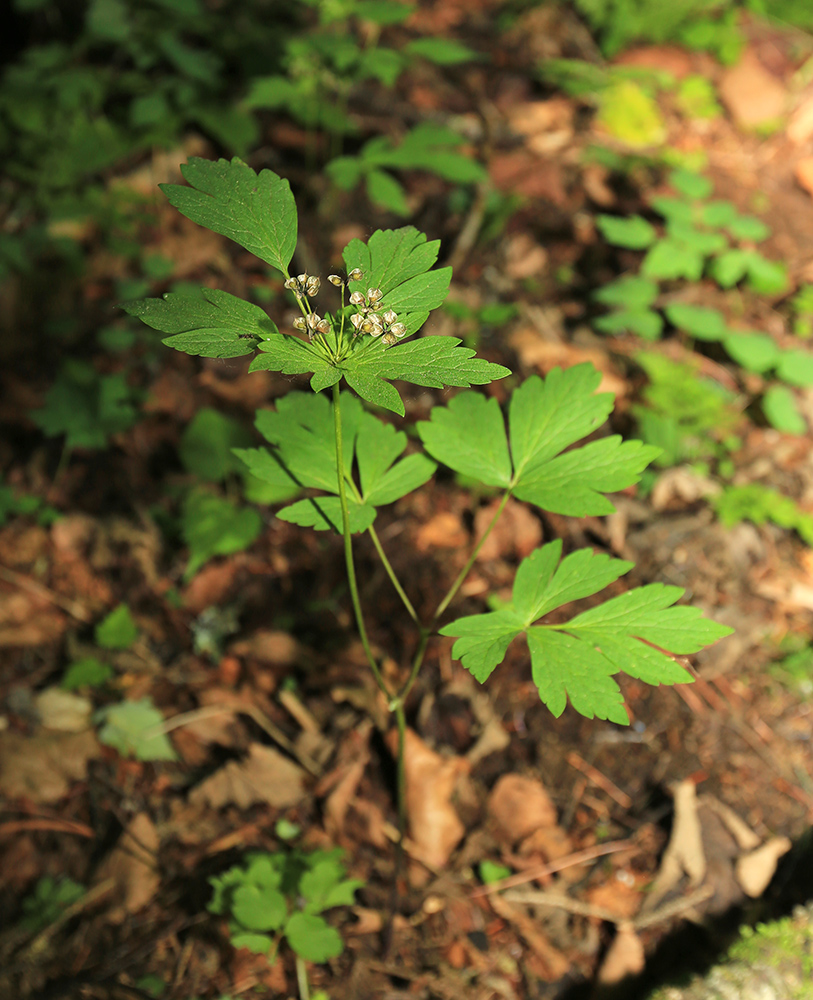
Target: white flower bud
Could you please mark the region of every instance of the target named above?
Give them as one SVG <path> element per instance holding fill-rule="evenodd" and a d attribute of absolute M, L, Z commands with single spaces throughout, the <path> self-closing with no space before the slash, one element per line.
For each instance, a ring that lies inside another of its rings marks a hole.
<path fill-rule="evenodd" d="M 299 284 L 297 279 L 293 277 L 287 279 L 284 283 L 284 287 L 288 290 L 292 290 L 293 291 L 298 290 Z"/>
<path fill-rule="evenodd" d="M 359 313 L 350 315 L 350 320 L 354 328 L 357 330 L 360 328 L 364 320 L 364 316 Z"/>
<path fill-rule="evenodd" d="M 297 276 L 297 280 L 302 286 L 306 285 L 309 276 L 305 271 L 303 273 Z"/>
<path fill-rule="evenodd" d="M 314 276 L 308 278 L 306 286 L 306 292 L 309 297 L 313 297 L 317 295 L 320 289 L 321 281 L 319 277 Z"/>
<path fill-rule="evenodd" d="M 372 303 L 377 302 L 383 297 L 383 292 L 378 288 L 372 288 L 367 290 L 367 296 L 368 300 Z"/>
<path fill-rule="evenodd" d="M 350 297 L 350 304 L 358 306 L 362 306 L 366 304 L 365 299 L 362 293 L 358 292 L 353 292 Z"/>
<path fill-rule="evenodd" d="M 360 268 L 356 267 L 350 271 L 348 276 L 349 280 L 356 281 L 360 281 L 363 277 L 363 273 Z"/>
<path fill-rule="evenodd" d="M 392 325 L 389 332 L 399 339 L 405 336 L 406 332 L 406 328 L 403 323 L 397 322 Z"/>
<path fill-rule="evenodd" d="M 397 343 L 397 338 L 391 332 L 383 335 L 382 338 L 382 343 L 388 347 L 392 346 Z"/>
<path fill-rule="evenodd" d="M 332 274 L 328 276 L 328 281 L 332 284 L 338 287 L 344 284 L 342 277 L 336 274 Z"/>
<path fill-rule="evenodd" d="M 328 333 L 330 329 L 330 325 L 327 319 L 321 319 L 316 326 L 316 330 L 323 335 Z"/>
<path fill-rule="evenodd" d="M 317 329 L 318 325 L 322 318 L 317 314 L 311 312 L 307 317 L 307 326 L 312 330 Z"/>
<path fill-rule="evenodd" d="M 305 330 L 307 326 L 306 321 L 304 317 L 297 317 L 293 322 L 293 326 L 296 330 L 303 331 Z"/>
<path fill-rule="evenodd" d="M 382 317 L 385 323 L 389 325 L 395 323 L 397 319 L 397 315 L 394 311 L 390 310 L 385 312 Z"/>

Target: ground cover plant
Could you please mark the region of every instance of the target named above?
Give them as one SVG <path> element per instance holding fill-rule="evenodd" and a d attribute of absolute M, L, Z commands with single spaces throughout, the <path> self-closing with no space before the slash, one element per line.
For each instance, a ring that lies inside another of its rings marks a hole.
<path fill-rule="evenodd" d="M 235 449 L 255 477 L 288 494 L 307 494 L 276 511 L 283 521 L 343 535 L 346 572 L 357 627 L 370 669 L 398 728 L 398 810 L 402 838 L 406 823 L 405 766 L 408 697 L 421 669 L 429 642 L 436 633 L 456 638 L 452 653 L 477 680 L 484 683 L 519 635 L 528 642 L 533 682 L 543 703 L 558 717 L 569 704 L 583 716 L 627 724 L 628 717 L 615 676 L 620 671 L 651 684 L 687 682 L 692 676 L 668 654 L 690 654 L 732 631 L 678 602 L 682 589 L 655 583 L 623 592 L 563 621 L 549 619 L 552 613 L 576 600 L 596 595 L 628 573 L 633 564 L 584 548 L 563 556 L 561 540 L 549 542 L 524 559 L 517 569 L 510 600 L 491 600 L 491 610 L 441 623 L 510 497 L 558 514 L 584 517 L 613 511 L 607 495 L 633 485 L 659 449 L 610 434 L 571 448 L 600 428 L 613 406 L 612 394 L 595 392 L 600 377 L 590 363 L 528 379 L 511 391 L 507 424 L 497 401 L 475 391 L 462 391 L 416 427 L 423 448 L 407 450 L 407 435 L 362 406 L 362 401 L 404 416 L 404 404 L 394 380 L 432 387 L 482 385 L 509 375 L 507 368 L 479 359 L 455 337 L 414 336 L 447 295 L 451 268 L 434 268 L 439 247 L 412 227 L 374 232 L 366 243 L 354 239 L 344 250 L 345 273 L 321 276 L 289 272 L 296 248 L 297 214 L 289 184 L 269 169 L 256 173 L 241 161 L 193 159 L 182 170 L 188 186 L 164 185 L 165 196 L 187 217 L 233 239 L 279 271 L 301 313 L 290 332 L 280 332 L 262 309 L 216 289 L 204 289 L 204 301 L 175 295 L 126 303 L 125 310 L 167 335 L 165 344 L 186 353 L 217 359 L 255 353 L 250 369 L 309 375 L 311 392 L 290 391 L 274 407 L 257 411 L 256 426 L 271 447 Z M 440 464 L 502 494 L 499 507 L 465 565 L 429 620 L 421 620 L 394 569 L 374 526 L 380 508 L 423 486 Z M 353 535 L 367 531 L 415 629 L 415 651 L 411 667 L 396 684 L 386 677 L 368 639 L 367 620 L 373 611 L 362 607 L 355 565 Z M 332 311 L 316 312 L 316 299 L 328 289 L 337 301 Z"/>

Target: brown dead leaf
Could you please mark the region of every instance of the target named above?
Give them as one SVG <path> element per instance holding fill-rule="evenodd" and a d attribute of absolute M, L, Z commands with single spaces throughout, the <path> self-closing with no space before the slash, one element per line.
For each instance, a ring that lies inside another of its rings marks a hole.
<path fill-rule="evenodd" d="M 489 162 L 488 170 L 495 187 L 506 192 L 520 194 L 530 198 L 546 200 L 562 207 L 568 202 L 562 174 L 561 163 L 543 159 L 527 149 L 520 149 L 493 155 Z"/>
<path fill-rule="evenodd" d="M 454 850 L 465 834 L 465 829 L 452 803 L 452 799 L 458 779 L 470 769 L 468 763 L 462 757 L 444 757 L 435 752 L 411 729 L 407 729 L 405 748 L 406 800 L 410 836 L 415 846 L 415 854 L 433 869 L 443 868 Z M 388 742 L 391 752 L 395 753 L 397 742 L 396 732 L 388 734 Z"/>
<path fill-rule="evenodd" d="M 622 53 L 614 60 L 615 64 L 656 70 L 667 72 L 680 79 L 692 72 L 692 56 L 684 49 L 676 46 L 662 45 L 653 45 L 630 49 Z"/>
<path fill-rule="evenodd" d="M 606 353 L 602 351 L 575 347 L 570 344 L 544 339 L 533 326 L 518 327 L 509 337 L 509 342 L 526 366 L 536 368 L 545 374 L 555 367 L 567 368 L 577 364 L 589 361 L 601 372 L 602 377 L 598 392 L 613 392 L 619 400 L 627 397 L 630 390 L 628 382 L 617 375 L 613 369 Z"/>
<path fill-rule="evenodd" d="M 98 884 L 112 878 L 116 887 L 116 901 L 106 916 L 113 925 L 121 923 L 131 914 L 138 912 L 151 902 L 160 886 L 160 877 L 157 864 L 157 857 L 160 844 L 157 830 L 147 813 L 140 813 L 133 817 L 112 851 L 99 867 L 94 881 Z"/>
<path fill-rule="evenodd" d="M 644 887 L 637 885 L 635 877 L 619 878 L 620 872 L 616 872 L 612 878 L 598 886 L 589 889 L 586 894 L 586 899 L 591 905 L 625 919 L 633 918 L 640 908 L 644 895 Z"/>
<path fill-rule="evenodd" d="M 719 494 L 722 488 L 717 481 L 698 473 L 687 467 L 676 467 L 667 470 L 659 475 L 652 490 L 650 498 L 653 508 L 657 511 L 682 508 L 703 498 Z"/>
<path fill-rule="evenodd" d="M 236 578 L 240 570 L 239 559 L 229 559 L 222 562 L 216 562 L 205 566 L 196 573 L 183 592 L 183 606 L 191 612 L 201 612 L 206 608 L 227 603 L 234 588 Z"/>
<path fill-rule="evenodd" d="M 214 370 L 203 370 L 198 377 L 199 384 L 210 390 L 213 395 L 226 402 L 253 412 L 268 401 L 274 379 L 270 371 L 256 371 L 250 374 L 246 372 L 232 379 L 219 378 Z"/>
<path fill-rule="evenodd" d="M 258 629 L 247 638 L 238 640 L 230 644 L 228 648 L 229 653 L 240 658 L 257 660 L 263 663 L 285 666 L 293 666 L 297 661 L 299 654 L 299 644 L 291 635 L 283 631 L 266 629 Z"/>
<path fill-rule="evenodd" d="M 77 733 L 40 732 L 31 737 L 11 732 L 0 733 L 0 794 L 10 799 L 24 796 L 38 803 L 53 803 L 65 796 L 73 783 L 86 780 L 88 761 L 100 754 L 101 748 L 92 729 Z"/>
<path fill-rule="evenodd" d="M 277 808 L 285 808 L 297 804 L 305 797 L 305 771 L 273 748 L 255 742 L 250 746 L 247 758 L 241 762 L 230 761 L 202 782 L 190 793 L 189 800 L 192 805 L 204 803 L 216 809 L 233 804 L 242 810 L 258 803 L 267 804 Z"/>
<path fill-rule="evenodd" d="M 792 845 L 790 840 L 785 835 L 772 838 L 763 845 L 750 853 L 738 858 L 736 865 L 736 877 L 739 884 L 748 895 L 754 898 L 761 896 L 774 876 L 779 858 L 788 852 Z"/>
<path fill-rule="evenodd" d="M 184 422 L 191 420 L 195 413 L 197 404 L 192 382 L 185 373 L 165 366 L 149 388 L 148 396 L 142 406 L 147 413 L 161 413 L 171 415 Z"/>
<path fill-rule="evenodd" d="M 643 944 L 632 924 L 625 922 L 618 925 L 616 935 L 606 953 L 597 975 L 597 981 L 603 985 L 611 985 L 619 982 L 628 976 L 638 975 L 645 967 L 645 953 Z"/>
<path fill-rule="evenodd" d="M 795 164 L 794 171 L 797 182 L 808 194 L 813 195 L 813 156 L 808 156 L 800 159 Z"/>
<path fill-rule="evenodd" d="M 228 269 L 228 257 L 226 251 L 226 241 L 216 233 L 202 228 L 182 218 L 173 217 L 173 223 L 177 228 L 173 231 L 164 233 L 159 241 L 144 249 L 146 254 L 159 254 L 173 262 L 172 276 L 177 280 L 188 277 L 208 266 L 212 266 L 221 271 Z"/>
<path fill-rule="evenodd" d="M 506 774 L 499 779 L 489 795 L 487 808 L 497 827 L 501 838 L 511 844 L 515 843 L 527 837 L 539 828 L 555 826 L 557 819 L 555 806 L 541 782 L 537 779 L 514 774 Z"/>
<path fill-rule="evenodd" d="M 518 854 L 525 857 L 540 854 L 545 861 L 552 862 L 570 855 L 573 851 L 573 845 L 566 831 L 557 825 L 539 827 L 523 839 L 518 849 Z"/>
<path fill-rule="evenodd" d="M 68 618 L 43 594 L 25 591 L 10 593 L 3 588 L 0 592 L 0 648 L 11 647 L 30 647 L 52 642 L 59 639 L 63 634 L 68 624 Z"/>
<path fill-rule="evenodd" d="M 534 277 L 541 277 L 547 269 L 548 261 L 548 252 L 528 233 L 522 232 L 510 237 L 505 248 L 504 273 L 514 281 L 520 281 Z"/>
<path fill-rule="evenodd" d="M 539 546 L 542 540 L 542 530 L 540 521 L 534 516 L 526 505 L 509 499 L 499 520 L 478 553 L 477 561 L 485 561 L 515 556 L 521 559 L 527 556 Z M 498 499 L 476 511 L 474 524 L 475 536 L 479 539 L 491 521 L 501 501 Z"/>
<path fill-rule="evenodd" d="M 459 516 L 451 511 L 446 511 L 437 514 L 420 527 L 416 535 L 416 546 L 419 551 L 425 552 L 435 548 L 457 548 L 467 545 L 469 538 L 468 534 Z"/>
<path fill-rule="evenodd" d="M 813 135 L 813 94 L 804 100 L 795 110 L 791 116 L 786 131 L 788 139 L 796 145 L 801 145 L 808 141 Z"/>
<path fill-rule="evenodd" d="M 720 97 L 737 125 L 746 128 L 753 128 L 776 121 L 785 113 L 788 97 L 786 89 L 780 81 L 765 69 L 753 50 L 745 49 L 737 65 L 725 70 L 719 84 Z"/>
<path fill-rule="evenodd" d="M 513 106 L 509 113 L 509 125 L 512 130 L 525 138 L 527 147 L 533 152 L 543 156 L 560 149 L 571 141 L 573 134 L 574 105 L 572 101 L 563 97 L 559 97 L 546 100 L 521 102 Z"/>
<path fill-rule="evenodd" d="M 90 719 L 93 707 L 89 699 L 57 686 L 51 686 L 38 693 L 35 698 L 36 710 L 42 726 L 47 729 L 64 732 L 82 732 L 90 727 Z"/>
<path fill-rule="evenodd" d="M 0 565 L 14 569 L 21 569 L 31 567 L 39 559 L 43 558 L 47 552 L 49 537 L 48 532 L 42 526 L 26 524 L 24 520 L 20 519 L 11 521 L 0 530 Z"/>

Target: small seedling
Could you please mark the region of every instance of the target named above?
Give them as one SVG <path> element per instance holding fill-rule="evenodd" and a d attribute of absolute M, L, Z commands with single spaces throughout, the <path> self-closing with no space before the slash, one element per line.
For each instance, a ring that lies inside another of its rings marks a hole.
<path fill-rule="evenodd" d="M 322 916 L 325 912 L 339 906 L 353 905 L 356 890 L 365 884 L 360 880 L 347 878 L 340 850 L 304 852 L 295 850 L 249 854 L 243 863 L 210 880 L 215 893 L 208 907 L 210 912 L 228 917 L 231 942 L 234 947 L 274 957 L 284 940 L 296 958 L 301 997 L 309 997 L 303 962 L 323 963 L 340 955 L 345 947 L 340 933 Z"/>
<path fill-rule="evenodd" d="M 100 742 L 115 749 L 124 756 L 131 756 L 140 761 L 170 761 L 178 758 L 163 729 L 164 719 L 149 696 L 136 701 L 126 700 L 103 708 L 96 713 L 94 720 L 100 727 L 98 734 Z"/>
<path fill-rule="evenodd" d="M 114 609 L 100 622 L 95 626 L 94 635 L 97 645 L 105 649 L 114 650 L 122 650 L 127 649 L 137 640 L 139 632 L 128 606 L 124 604 L 120 604 Z"/>
<path fill-rule="evenodd" d="M 49 926 L 59 919 L 67 908 L 78 901 L 86 892 L 85 887 L 69 878 L 56 879 L 50 876 L 43 876 L 37 883 L 33 890 L 22 902 L 23 915 L 20 921 L 20 927 L 31 933 L 36 933 Z"/>

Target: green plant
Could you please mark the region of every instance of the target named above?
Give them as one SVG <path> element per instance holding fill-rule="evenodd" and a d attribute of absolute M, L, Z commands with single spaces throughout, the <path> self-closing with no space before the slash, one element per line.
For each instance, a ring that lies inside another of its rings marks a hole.
<path fill-rule="evenodd" d="M 781 348 L 769 335 L 730 327 L 724 311 L 682 300 L 695 297 L 693 289 L 706 276 L 714 280 L 724 294 L 741 282 L 756 295 L 777 295 L 786 289 L 788 278 L 785 266 L 767 259 L 753 246 L 770 235 L 768 227 L 758 218 L 740 214 L 730 201 L 708 200 L 713 188 L 707 178 L 683 169 L 671 172 L 669 182 L 677 194 L 656 196 L 650 205 L 665 221 L 660 229 L 640 215 L 622 217 L 599 215 L 596 222 L 606 241 L 613 246 L 644 253 L 639 274 L 627 274 L 596 291 L 594 299 L 613 310 L 592 320 L 595 329 L 608 334 L 631 333 L 652 341 L 659 340 L 669 322 L 670 328 L 700 343 L 717 343 L 743 370 L 768 378 L 772 374 L 781 384 L 768 384 L 760 396 L 765 418 L 777 429 L 790 433 L 803 434 L 806 426 L 788 387 L 813 386 L 813 353 L 803 348 Z M 681 281 L 687 283 L 664 293 L 660 283 Z"/>
<path fill-rule="evenodd" d="M 605 57 L 611 57 L 634 42 L 656 42 L 676 41 L 689 47 L 713 52 L 724 63 L 736 62 L 744 40 L 737 26 L 736 5 L 732 0 L 678 0 L 667 7 L 655 0 L 574 0 L 574 5 L 597 34 Z"/>
<path fill-rule="evenodd" d="M 280 271 L 301 313 L 291 333 L 281 333 L 263 310 L 222 292 L 207 289 L 201 301 L 171 295 L 124 304 L 127 312 L 168 335 L 164 343 L 187 353 L 209 357 L 234 357 L 256 352 L 249 369 L 310 375 L 310 393 L 297 390 L 257 413 L 256 426 L 271 447 L 236 449 L 254 475 L 276 487 L 308 492 L 276 513 L 282 519 L 342 535 L 348 583 L 356 624 L 371 672 L 395 718 L 398 741 L 399 825 L 405 826 L 404 769 L 407 700 L 420 673 L 429 642 L 436 633 L 457 638 L 452 652 L 482 681 L 503 658 L 512 640 L 523 634 L 530 646 L 533 678 L 542 699 L 557 717 L 569 699 L 578 712 L 627 724 L 628 718 L 614 675 L 624 671 L 651 683 L 686 682 L 692 677 L 663 650 L 691 653 L 732 631 L 686 606 L 674 607 L 683 591 L 657 583 L 622 593 L 564 621 L 549 615 L 616 582 L 632 565 L 586 549 L 563 556 L 561 542 L 551 542 L 526 559 L 517 570 L 511 601 L 494 601 L 491 611 L 440 624 L 470 571 L 482 544 L 512 496 L 551 512 L 575 516 L 604 515 L 615 509 L 606 495 L 634 484 L 659 450 L 612 434 L 572 447 L 601 428 L 613 406 L 612 394 L 596 394 L 601 375 L 589 363 L 528 379 L 509 396 L 508 425 L 495 398 L 463 390 L 417 425 L 419 440 L 409 447 L 406 434 L 364 408 L 361 400 L 403 416 L 406 410 L 395 380 L 431 387 L 482 385 L 510 374 L 505 367 L 478 358 L 455 337 L 414 335 L 447 295 L 451 268 L 434 268 L 440 246 L 412 227 L 374 232 L 366 244 L 355 239 L 344 249 L 345 275 L 328 276 L 338 301 L 334 312 L 316 313 L 313 301 L 322 289 L 319 277 L 288 270 L 296 248 L 297 210 L 288 183 L 267 169 L 257 174 L 240 160 L 210 162 L 194 158 L 182 169 L 189 186 L 163 185 L 170 202 L 189 218 L 231 238 Z M 420 617 L 394 570 L 374 525 L 380 509 L 424 484 L 440 464 L 502 494 L 497 512 L 431 617 Z M 370 641 L 356 577 L 353 535 L 366 531 L 415 629 L 415 654 L 397 682 L 385 678 Z M 339 391 L 342 379 L 354 393 Z"/>
<path fill-rule="evenodd" d="M 306 1000 L 309 996 L 304 961 L 322 963 L 341 954 L 345 946 L 340 934 L 321 914 L 336 907 L 353 905 L 356 890 L 364 885 L 363 880 L 347 879 L 340 850 L 318 850 L 310 852 L 292 849 L 284 851 L 248 854 L 242 863 L 209 880 L 215 892 L 208 906 L 210 912 L 228 917 L 232 946 L 261 954 L 276 953 L 283 939 L 295 955 L 301 997 Z"/>
<path fill-rule="evenodd" d="M 102 708 L 95 715 L 94 720 L 100 727 L 98 734 L 100 742 L 115 749 L 125 756 L 131 756 L 140 761 L 167 761 L 176 760 L 177 756 L 163 729 L 164 719 L 149 696 L 137 700 L 126 700 Z"/>
<path fill-rule="evenodd" d="M 22 904 L 23 915 L 20 921 L 20 927 L 30 933 L 37 933 L 57 921 L 68 908 L 79 900 L 86 892 L 85 887 L 69 878 L 56 879 L 50 876 L 44 876 L 39 879 L 32 892 L 23 899 Z"/>
<path fill-rule="evenodd" d="M 46 394 L 43 407 L 30 411 L 30 417 L 46 436 L 55 437 L 64 435 L 66 452 L 79 448 L 96 450 L 106 448 L 111 436 L 129 429 L 136 421 L 138 414 L 136 403 L 139 393 L 128 384 L 126 372 L 103 375 L 91 364 L 75 359 L 65 359 L 55 381 Z"/>
<path fill-rule="evenodd" d="M 488 176 L 485 167 L 458 150 L 466 141 L 455 131 L 447 127 L 425 122 L 405 134 L 396 146 L 386 137 L 380 136 L 368 141 L 356 156 L 344 156 L 334 159 L 327 164 L 326 171 L 335 184 L 343 190 L 353 190 L 363 179 L 368 197 L 375 205 L 403 216 L 409 214 L 406 193 L 401 185 L 388 171 L 393 169 L 406 170 L 425 170 L 455 184 L 472 184 L 483 180 Z"/>
<path fill-rule="evenodd" d="M 34 517 L 38 523 L 47 527 L 61 516 L 60 512 L 37 496 L 21 494 L 9 486 L 4 485 L 0 481 L 0 525 L 4 524 L 10 517 Z"/>
<path fill-rule="evenodd" d="M 742 521 L 747 520 L 759 525 L 769 522 L 786 529 L 795 530 L 806 544 L 813 546 L 813 515 L 802 510 L 796 502 L 771 488 L 759 483 L 727 486 L 720 495 L 713 500 L 718 515 L 723 524 L 729 527 Z"/>
<path fill-rule="evenodd" d="M 734 433 L 741 416 L 734 396 L 713 380 L 701 375 L 696 364 L 689 362 L 678 362 L 654 351 L 642 351 L 635 354 L 635 360 L 647 374 L 648 382 L 641 392 L 642 403 L 633 404 L 632 412 L 636 419 L 639 433 L 645 442 L 661 449 L 653 462 L 664 469 L 684 462 L 699 463 L 715 462 L 719 466 L 740 442 Z"/>

